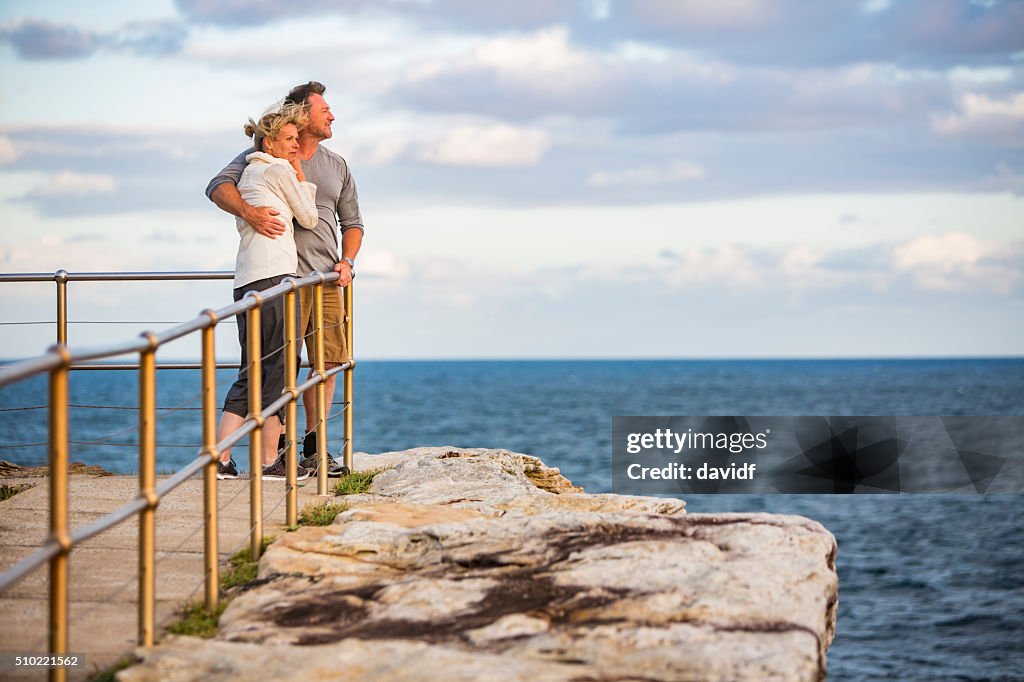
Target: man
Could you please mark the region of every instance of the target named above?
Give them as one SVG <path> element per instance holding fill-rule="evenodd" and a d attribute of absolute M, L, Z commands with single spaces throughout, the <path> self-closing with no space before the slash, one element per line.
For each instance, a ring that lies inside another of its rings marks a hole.
<path fill-rule="evenodd" d="M 338 286 L 324 288 L 325 368 L 336 367 L 347 359 L 340 288 L 348 285 L 354 275 L 354 262 L 361 245 L 364 228 L 359 208 L 357 190 L 346 161 L 319 143 L 332 137 L 332 124 L 335 119 L 323 96 L 326 87 L 312 81 L 291 89 L 284 102 L 308 105 L 309 123 L 299 132 L 299 156 L 306 179 L 316 185 L 316 202 L 320 223 L 312 230 L 294 230 L 298 258 L 298 275 L 304 277 L 315 271 L 326 272 L 333 270 L 339 273 Z M 262 234 L 272 239 L 285 233 L 284 224 L 275 217 L 279 212 L 269 207 L 253 207 L 242 199 L 236 186 L 246 163 L 245 158 L 250 149 L 243 152 L 210 181 L 205 193 L 219 208 L 246 221 Z M 306 419 L 302 466 L 315 469 L 320 461 L 317 455 L 315 393 L 315 387 L 302 394 Z M 300 328 L 306 340 L 307 356 L 312 361 L 314 357 L 312 290 L 307 288 L 300 291 Z M 328 476 L 337 477 L 344 473 L 344 467 L 328 454 Z M 332 403 L 337 375 L 332 375 L 325 383 L 328 404 Z M 342 234 L 340 260 L 338 254 L 338 229 Z"/>

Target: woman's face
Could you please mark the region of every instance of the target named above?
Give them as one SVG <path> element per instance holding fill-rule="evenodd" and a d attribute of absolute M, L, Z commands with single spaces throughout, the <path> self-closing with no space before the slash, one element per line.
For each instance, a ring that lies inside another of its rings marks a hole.
<path fill-rule="evenodd" d="M 275 138 L 268 137 L 264 139 L 264 144 L 265 152 L 273 156 L 291 161 L 297 158 L 299 147 L 297 126 L 290 123 L 283 126 Z"/>

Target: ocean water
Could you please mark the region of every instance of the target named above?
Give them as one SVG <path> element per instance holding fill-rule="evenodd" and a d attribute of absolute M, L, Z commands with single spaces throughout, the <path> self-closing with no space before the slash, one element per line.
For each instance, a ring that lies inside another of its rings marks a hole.
<path fill-rule="evenodd" d="M 503 448 L 536 455 L 591 492 L 609 491 L 612 415 L 1024 415 L 1024 359 L 942 359 L 932 360 L 361 362 L 356 372 L 355 448 L 372 453 L 429 445 Z M 836 638 L 829 652 L 829 677 L 836 680 L 1023 680 L 1024 672 L 1024 495 L 906 495 L 854 496 L 698 495 L 686 497 L 691 512 L 760 511 L 803 515 L 823 523 L 837 537 L 840 595 Z M 120 472 L 135 471 L 135 414 L 127 409 L 138 403 L 134 372 L 72 372 L 71 458 Z M 172 470 L 193 458 L 198 450 L 198 371 L 160 371 L 158 378 L 158 468 Z M 45 460 L 46 429 L 46 382 L 38 378 L 0 391 L 0 458 L 29 465 Z M 340 445 L 340 419 L 330 421 L 332 452 Z M 218 374 L 221 396 L 231 382 L 232 371 Z"/>

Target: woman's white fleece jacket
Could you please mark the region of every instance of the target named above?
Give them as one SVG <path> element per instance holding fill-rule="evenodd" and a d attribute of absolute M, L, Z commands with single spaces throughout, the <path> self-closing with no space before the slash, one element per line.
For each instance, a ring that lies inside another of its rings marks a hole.
<path fill-rule="evenodd" d="M 248 163 L 237 186 L 242 199 L 254 207 L 269 206 L 279 212 L 276 217 L 285 224 L 286 233 L 273 239 L 258 233 L 248 222 L 236 217 L 236 224 L 240 237 L 239 249 L 236 257 L 234 287 L 238 288 L 255 281 L 275 276 L 296 274 L 297 258 L 292 219 L 303 228 L 312 229 L 317 225 L 318 215 L 315 203 L 316 184 L 298 181 L 296 171 L 286 160 L 261 152 L 255 152 L 245 157 Z"/>

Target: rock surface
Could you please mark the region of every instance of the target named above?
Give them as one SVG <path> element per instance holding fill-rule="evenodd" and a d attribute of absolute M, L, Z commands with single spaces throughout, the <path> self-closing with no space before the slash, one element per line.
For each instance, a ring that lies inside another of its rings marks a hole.
<path fill-rule="evenodd" d="M 272 543 L 261 562 L 256 585 L 229 604 L 215 640 L 169 637 L 152 649 L 138 651 L 144 662 L 117 675 L 119 680 L 334 679 L 357 680 L 819 680 L 825 677 L 825 653 L 833 637 L 837 588 L 834 537 L 819 524 L 801 517 L 760 514 L 686 515 L 681 500 L 583 493 L 536 458 L 500 450 L 424 448 L 379 457 L 394 468 L 377 475 L 369 493 L 348 498 L 353 509 L 338 516 L 333 526 L 301 529 Z"/>

